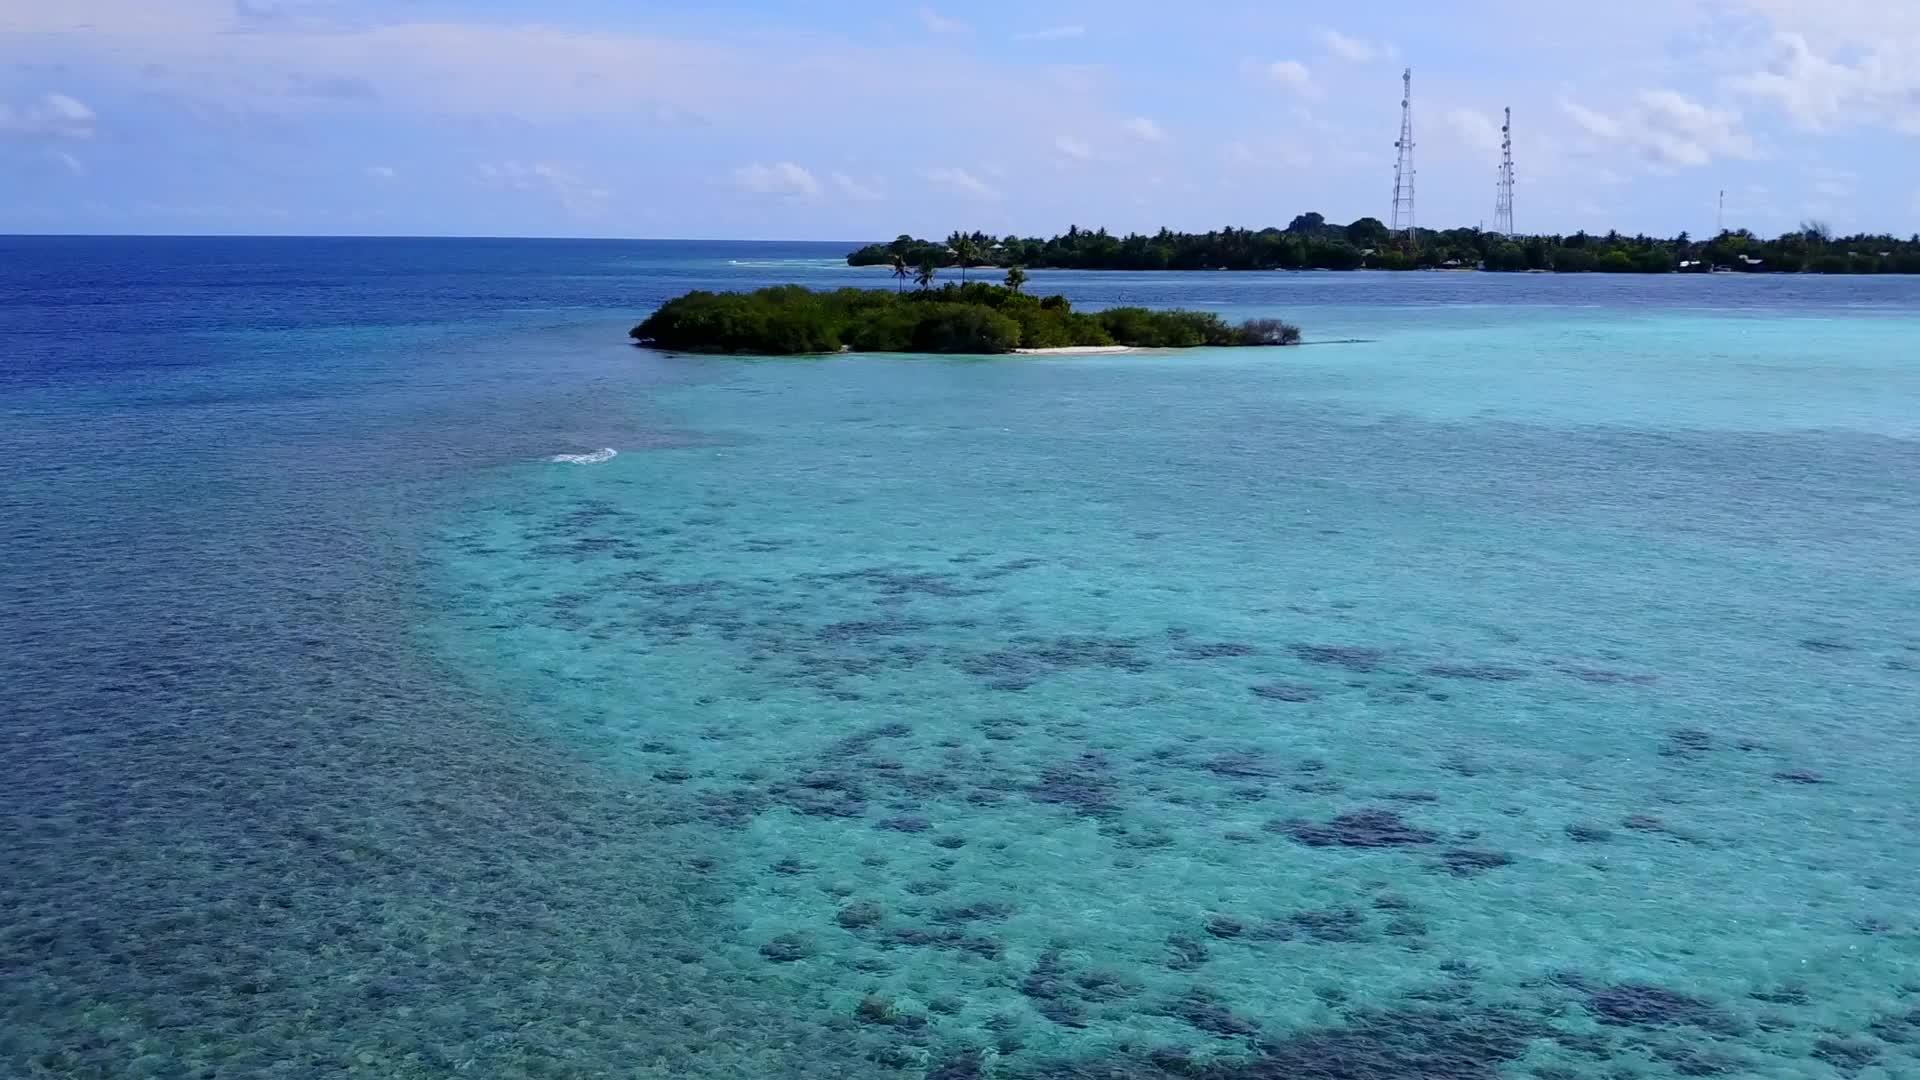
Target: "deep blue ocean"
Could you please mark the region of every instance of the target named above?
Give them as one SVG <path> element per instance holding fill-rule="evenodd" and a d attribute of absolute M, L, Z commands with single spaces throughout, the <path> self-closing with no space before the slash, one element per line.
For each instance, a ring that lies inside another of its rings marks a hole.
<path fill-rule="evenodd" d="M 1035 272 L 1033 287 L 1089 307 L 1132 302 L 1286 317 L 1305 327 L 1307 347 L 1040 358 L 688 358 L 631 348 L 626 329 L 677 292 L 789 282 L 893 287 L 884 270 L 845 268 L 843 244 L 420 240 L 0 238 L 0 1078 L 861 1077 L 948 1080 L 1384 1080 L 1390 1078 L 1920 1077 L 1920 279 Z"/>

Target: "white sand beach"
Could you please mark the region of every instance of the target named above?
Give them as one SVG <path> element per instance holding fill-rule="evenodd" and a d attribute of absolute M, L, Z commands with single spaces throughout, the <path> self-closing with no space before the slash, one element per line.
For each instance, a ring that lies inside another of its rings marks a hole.
<path fill-rule="evenodd" d="M 1136 351 L 1136 347 L 1124 345 L 1085 345 L 1044 348 L 1020 348 L 1013 350 L 1015 354 L 1030 355 L 1073 355 L 1126 353 Z"/>

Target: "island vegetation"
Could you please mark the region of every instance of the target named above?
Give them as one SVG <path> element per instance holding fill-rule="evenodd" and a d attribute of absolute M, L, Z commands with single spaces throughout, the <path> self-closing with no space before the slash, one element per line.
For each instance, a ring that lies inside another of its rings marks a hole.
<path fill-rule="evenodd" d="M 1017 350 L 1119 345 L 1159 348 L 1290 345 L 1300 341 L 1299 328 L 1277 319 L 1254 319 L 1234 325 L 1209 312 L 1120 307 L 1089 313 L 1076 312 L 1063 296 L 1036 297 L 1023 292 L 1027 276 L 1017 268 L 1008 271 L 1003 286 L 975 281 L 933 287 L 940 267 L 928 262 L 916 268 L 894 265 L 900 285 L 894 290 L 847 288 L 821 292 L 790 284 L 747 293 L 695 291 L 668 301 L 630 332 L 638 345 L 683 352 L 789 355 L 842 351 L 995 354 Z M 909 277 L 918 287 L 905 289 Z"/>
<path fill-rule="evenodd" d="M 1346 225 L 1332 224 L 1317 212 L 1296 216 L 1286 228 L 1226 229 L 1201 233 L 1114 234 L 1075 227 L 1048 239 L 955 232 L 942 242 L 905 236 L 860 248 L 848 255 L 849 264 L 957 267 L 1011 267 L 1104 270 L 1354 270 L 1477 269 L 1496 271 L 1656 273 L 1729 271 L 1840 274 L 1920 273 L 1920 234 L 1904 240 L 1888 235 L 1837 236 L 1817 221 L 1767 241 L 1742 228 L 1699 241 L 1686 233 L 1670 238 L 1605 234 L 1507 236 L 1478 229 L 1418 230 L 1412 238 L 1392 233 L 1378 218 L 1365 217 Z"/>

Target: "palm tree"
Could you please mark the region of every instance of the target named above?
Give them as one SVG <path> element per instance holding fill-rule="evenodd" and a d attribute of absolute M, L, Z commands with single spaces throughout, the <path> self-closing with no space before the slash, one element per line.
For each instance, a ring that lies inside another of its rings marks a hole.
<path fill-rule="evenodd" d="M 1012 292 L 1016 294 L 1020 293 L 1023 287 L 1027 283 L 1028 277 L 1024 269 L 1018 266 L 1013 266 L 1007 271 L 1005 282 L 1006 287 Z"/>
<path fill-rule="evenodd" d="M 919 287 L 923 289 L 930 289 L 938 271 L 938 265 L 935 259 L 929 255 L 920 265 L 914 278 Z"/>
<path fill-rule="evenodd" d="M 902 254 L 896 253 L 890 256 L 890 264 L 892 276 L 896 279 L 896 292 L 903 290 L 905 281 L 914 274 Z"/>
<path fill-rule="evenodd" d="M 973 238 L 956 232 L 953 237 L 951 245 L 961 268 L 963 283 L 967 278 L 967 270 L 971 263 L 976 261 L 979 253 L 977 244 Z"/>

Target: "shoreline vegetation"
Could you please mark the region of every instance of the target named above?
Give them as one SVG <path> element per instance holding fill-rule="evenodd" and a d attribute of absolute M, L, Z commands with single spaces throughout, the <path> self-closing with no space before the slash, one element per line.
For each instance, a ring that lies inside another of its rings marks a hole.
<path fill-rule="evenodd" d="M 856 288 L 816 291 L 797 285 L 776 286 L 748 293 L 695 291 L 668 301 L 629 333 L 637 345 L 669 351 L 784 356 L 848 351 L 863 352 L 983 354 L 1047 354 L 1122 351 L 1133 347 L 1171 349 L 1204 346 L 1280 346 L 1299 344 L 1300 329 L 1278 319 L 1253 319 L 1235 325 L 1210 312 L 1120 307 L 1093 313 L 1075 312 L 1063 296 L 1027 296 L 1023 271 L 1009 270 L 1006 285 L 970 282 L 933 287 L 938 268 L 924 265 L 915 277 L 920 287 L 892 291 Z"/>
<path fill-rule="evenodd" d="M 1343 226 L 1309 212 L 1298 216 L 1285 228 L 1227 229 L 1202 233 L 1114 234 L 1075 227 L 1048 239 L 955 232 L 942 242 L 902 235 L 890 242 L 870 244 L 847 255 L 851 266 L 972 267 L 1102 270 L 1481 270 L 1502 272 L 1920 274 L 1920 234 L 1904 240 L 1888 235 L 1837 236 L 1819 222 L 1806 222 L 1797 230 L 1767 241 L 1742 228 L 1703 241 L 1684 233 L 1671 238 L 1584 233 L 1510 237 L 1477 229 L 1416 230 L 1412 243 L 1369 216 Z"/>

